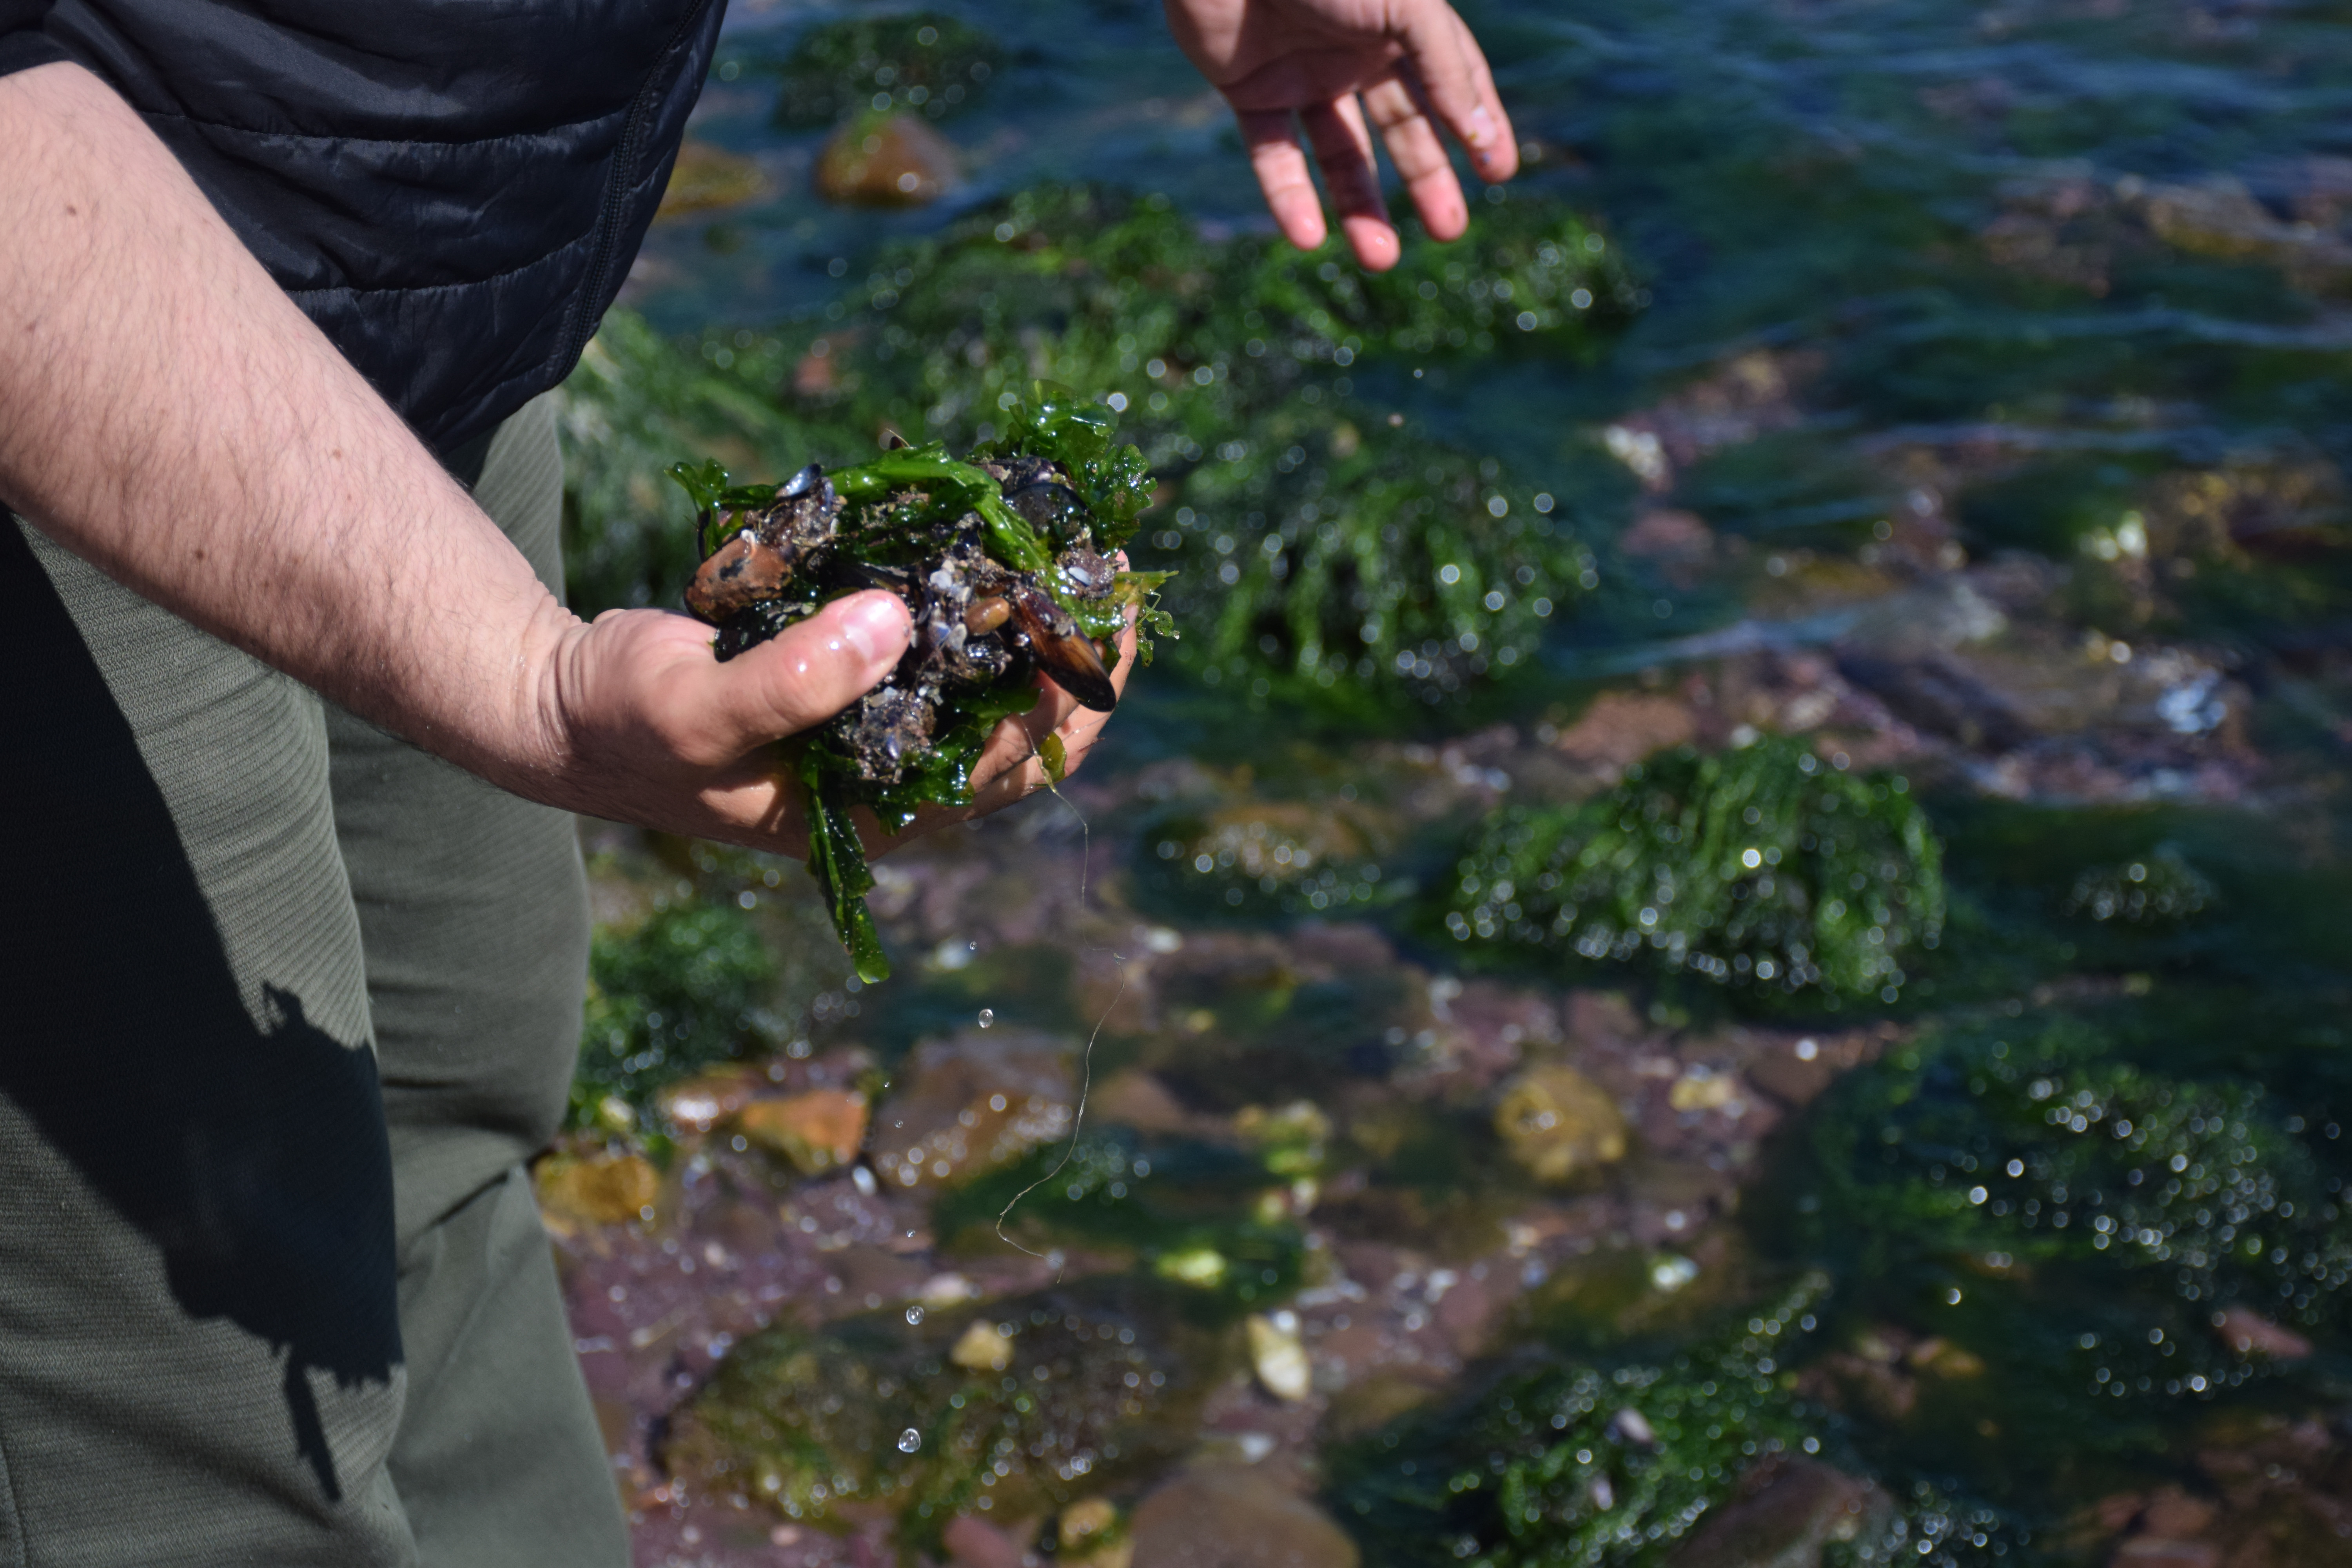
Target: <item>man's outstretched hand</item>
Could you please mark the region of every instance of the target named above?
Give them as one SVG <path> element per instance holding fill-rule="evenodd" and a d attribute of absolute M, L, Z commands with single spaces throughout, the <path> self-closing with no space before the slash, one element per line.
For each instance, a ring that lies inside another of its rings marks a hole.
<path fill-rule="evenodd" d="M 1468 207 L 1447 155 L 1441 127 L 1465 147 L 1480 177 L 1498 183 L 1517 172 L 1517 145 L 1483 54 L 1467 27 L 1444 0 L 1164 0 L 1170 26 L 1181 48 L 1231 103 L 1268 205 L 1286 238 L 1305 248 L 1321 245 L 1327 233 L 1321 205 L 1293 121 L 1303 124 L 1352 248 L 1363 266 L 1375 272 L 1395 265 L 1401 252 L 1373 162 L 1371 129 L 1378 131 L 1425 226 L 1440 239 L 1455 237 L 1468 226 Z"/>

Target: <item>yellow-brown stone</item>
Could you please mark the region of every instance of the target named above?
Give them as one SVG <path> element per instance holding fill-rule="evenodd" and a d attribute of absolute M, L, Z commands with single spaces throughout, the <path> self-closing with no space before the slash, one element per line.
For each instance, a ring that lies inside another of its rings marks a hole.
<path fill-rule="evenodd" d="M 868 1110 L 864 1095 L 841 1089 L 815 1089 L 788 1098 L 751 1100 L 737 1112 L 733 1123 L 748 1140 L 786 1159 L 804 1174 L 818 1175 L 853 1163 L 866 1135 Z"/>
<path fill-rule="evenodd" d="M 1538 1182 L 1565 1184 L 1622 1158 L 1628 1146 L 1624 1118 L 1616 1104 L 1598 1085 L 1575 1069 L 1562 1066 L 1538 1066 L 1521 1074 L 1505 1086 L 1495 1113 L 1495 1126 L 1512 1159 Z"/>

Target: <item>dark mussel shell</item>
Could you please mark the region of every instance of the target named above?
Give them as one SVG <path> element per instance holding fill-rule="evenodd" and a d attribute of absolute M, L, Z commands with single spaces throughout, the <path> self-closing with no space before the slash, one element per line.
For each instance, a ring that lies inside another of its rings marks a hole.
<path fill-rule="evenodd" d="M 1118 695 L 1099 651 L 1067 613 L 1040 588 L 1024 584 L 1007 594 L 1014 620 L 1026 639 L 1034 658 L 1047 675 L 1083 707 L 1107 713 L 1115 710 Z"/>
<path fill-rule="evenodd" d="M 1066 548 L 1084 538 L 1091 516 L 1084 501 L 1066 486 L 1047 478 L 1005 491 L 1006 506 L 1059 546 Z"/>

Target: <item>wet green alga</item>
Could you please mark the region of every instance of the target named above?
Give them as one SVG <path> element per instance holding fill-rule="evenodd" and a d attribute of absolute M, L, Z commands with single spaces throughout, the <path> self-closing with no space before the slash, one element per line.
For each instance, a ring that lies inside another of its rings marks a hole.
<path fill-rule="evenodd" d="M 1814 1311 L 1828 1289 L 1827 1277 L 1816 1275 L 1667 1360 L 1605 1363 L 1539 1352 L 1504 1368 L 1468 1401 L 1433 1415 L 1413 1415 L 1344 1451 L 1335 1463 L 1334 1503 L 1386 1565 L 1471 1563 L 1480 1568 L 1647 1568 L 1667 1563 L 1711 1511 L 1730 1501 L 1745 1471 L 1777 1456 L 1821 1454 L 1826 1423 L 1795 1399 L 1790 1365 L 1820 1322 Z M 1854 1534 L 1830 1549 L 1843 1563 L 1924 1563 L 1939 1568 L 1987 1560 L 1995 1540 L 2008 1552 L 2002 1522 L 1988 1510 L 1955 1507 L 1930 1487 L 1854 1521 Z"/>
<path fill-rule="evenodd" d="M 1592 963 L 1635 963 L 1759 993 L 1805 993 L 1893 1001 L 1907 977 L 1903 963 L 1939 940 L 1945 906 L 1940 845 L 1900 776 L 1853 774 L 1822 762 L 1798 738 L 1766 737 L 1745 748 L 1705 755 L 1686 748 L 1652 757 L 1608 793 L 1579 805 L 1509 807 L 1479 829 L 1439 900 L 1441 929 L 1475 951 L 1552 952 Z"/>
<path fill-rule="evenodd" d="M 772 1011 L 778 967 L 751 915 L 730 905 L 688 901 L 659 910 L 633 928 L 599 930 L 593 938 L 585 1017 L 570 1101 L 572 1121 L 581 1125 L 641 1121 L 650 1113 L 656 1089 L 705 1066 L 782 1044 L 782 1021 Z M 607 1101 L 627 1108 L 625 1120 Z"/>

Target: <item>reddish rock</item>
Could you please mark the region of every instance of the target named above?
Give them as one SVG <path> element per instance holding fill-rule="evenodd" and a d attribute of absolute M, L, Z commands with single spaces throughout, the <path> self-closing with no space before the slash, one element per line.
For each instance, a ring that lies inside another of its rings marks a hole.
<path fill-rule="evenodd" d="M 820 1088 L 787 1099 L 753 1100 L 736 1112 L 735 1123 L 748 1140 L 782 1156 L 805 1174 L 818 1175 L 853 1162 L 866 1134 L 868 1112 L 865 1096 L 850 1090 Z"/>
<path fill-rule="evenodd" d="M 825 145 L 818 158 L 815 177 L 817 189 L 825 199 L 847 205 L 908 206 L 925 205 L 950 190 L 959 180 L 955 147 L 919 119 L 900 113 L 876 119 L 860 119 L 842 127 Z"/>
<path fill-rule="evenodd" d="M 950 1521 L 941 1532 L 941 1544 L 957 1568 L 1021 1568 L 1025 1556 L 1020 1544 L 1005 1532 L 971 1515 L 960 1515 Z"/>
<path fill-rule="evenodd" d="M 1675 697 L 1614 691 L 1600 694 L 1575 722 L 1562 730 L 1555 746 L 1568 759 L 1611 776 L 1655 752 L 1691 741 L 1697 732 L 1696 721 L 1688 705 Z"/>
<path fill-rule="evenodd" d="M 1888 1502 L 1875 1485 L 1812 1460 L 1775 1457 L 1751 1468 L 1733 1500 L 1706 1514 L 1695 1532 L 1665 1559 L 1669 1568 L 1812 1568 L 1831 1542 L 1853 1541 L 1889 1511 Z"/>
<path fill-rule="evenodd" d="M 1358 1568 L 1360 1554 L 1351 1539 L 1314 1504 L 1290 1494 L 1255 1470 L 1217 1465 L 1192 1470 L 1162 1485 L 1138 1507 L 1132 1519 L 1133 1568 Z"/>
<path fill-rule="evenodd" d="M 1714 534 L 1696 514 L 1682 510 L 1658 509 L 1642 512 L 1618 540 L 1619 549 L 1628 555 L 1667 562 L 1690 561 L 1704 558 L 1712 552 Z"/>
<path fill-rule="evenodd" d="M 2220 1568 L 2221 1559 L 2220 1548 L 2210 1543 L 2149 1536 L 2137 1536 L 2118 1545 L 2109 1559 L 2109 1568 Z"/>
<path fill-rule="evenodd" d="M 2273 1322 L 2250 1309 L 2235 1305 L 2218 1313 L 2214 1331 L 2225 1346 L 2242 1356 L 2261 1356 L 2278 1361 L 2301 1360 L 2312 1355 L 2313 1345 L 2305 1337 Z"/>

